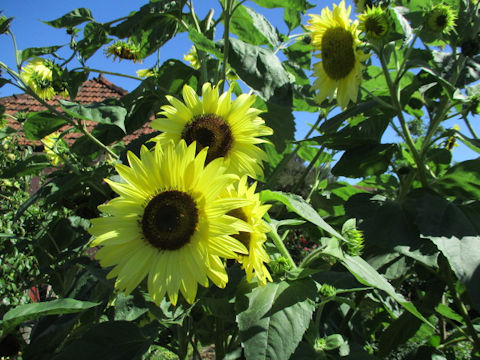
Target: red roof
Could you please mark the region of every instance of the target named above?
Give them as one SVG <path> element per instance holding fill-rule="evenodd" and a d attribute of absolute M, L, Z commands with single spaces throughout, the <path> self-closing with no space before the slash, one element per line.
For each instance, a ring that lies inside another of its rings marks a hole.
<path fill-rule="evenodd" d="M 102 74 L 98 77 L 85 81 L 78 91 L 75 102 L 83 105 L 103 101 L 109 98 L 119 99 L 128 93 L 128 91 L 117 86 L 109 81 Z M 46 108 L 30 95 L 24 94 L 19 94 L 6 97 L 0 98 L 0 104 L 4 106 L 6 114 L 14 115 L 20 112 L 44 111 Z M 22 145 L 41 145 L 40 140 L 29 140 L 24 138 L 21 124 L 14 120 L 10 120 L 8 125 L 17 130 L 18 142 Z M 142 135 L 152 133 L 156 131 L 150 127 L 150 120 L 132 134 L 124 136 L 123 140 L 128 143 Z M 69 144 L 73 143 L 75 139 L 83 135 L 80 133 L 69 133 L 64 138 Z M 88 131 L 91 131 L 97 123 L 92 121 L 85 121 Z M 61 110 L 57 105 L 57 99 L 47 100 L 48 104 L 54 106 L 58 109 Z M 69 126 L 68 124 L 60 129 L 60 131 L 66 130 Z"/>

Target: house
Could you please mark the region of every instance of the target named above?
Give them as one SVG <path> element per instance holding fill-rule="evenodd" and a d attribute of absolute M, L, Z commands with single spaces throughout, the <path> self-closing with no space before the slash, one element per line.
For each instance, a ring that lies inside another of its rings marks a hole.
<path fill-rule="evenodd" d="M 101 74 L 98 77 L 85 81 L 80 88 L 74 101 L 80 104 L 84 105 L 96 102 L 100 102 L 110 98 L 119 99 L 128 93 L 128 91 L 117 86 L 109 81 Z M 34 111 L 43 111 L 47 109 L 29 94 L 20 94 L 0 98 L 0 105 L 5 106 L 5 113 L 14 116 L 20 112 L 26 113 Z M 12 120 L 7 125 L 18 131 L 16 135 L 19 145 L 30 145 L 34 147 L 42 147 L 41 141 L 37 140 L 28 140 L 23 136 L 22 125 L 16 121 Z M 127 144 L 140 136 L 156 132 L 150 126 L 151 119 L 141 127 L 131 134 L 124 136 L 123 141 Z M 63 139 L 70 145 L 78 138 L 83 135 L 80 133 L 69 133 Z M 87 130 L 90 132 L 97 123 L 92 121 L 86 121 Z M 57 106 L 57 99 L 47 100 L 47 103 L 53 106 Z M 60 132 L 69 126 L 68 125 L 60 129 Z"/>

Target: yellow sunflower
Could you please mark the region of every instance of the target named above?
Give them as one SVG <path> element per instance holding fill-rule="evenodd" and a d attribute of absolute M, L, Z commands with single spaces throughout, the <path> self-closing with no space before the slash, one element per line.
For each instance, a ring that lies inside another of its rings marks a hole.
<path fill-rule="evenodd" d="M 246 248 L 230 235 L 237 234 L 236 221 L 226 214 L 234 208 L 244 205 L 245 201 L 231 198 L 219 198 L 220 193 L 236 179 L 236 175 L 226 174 L 221 160 L 214 160 L 205 166 L 206 149 L 196 154 L 196 143 L 187 146 L 183 140 L 176 144 L 172 142 L 163 147 L 157 145 L 152 152 L 142 146 L 140 158 L 128 153 L 129 166 L 119 164 L 115 168 L 126 183 L 119 183 L 106 180 L 114 191 L 120 195 L 104 205 L 99 206 L 100 210 L 110 216 L 93 219 L 89 232 L 95 237 L 91 246 L 103 245 L 95 256 L 103 267 L 115 266 L 108 274 L 109 278 L 117 277 L 115 287 L 129 294 L 146 276 L 149 293 L 156 304 L 160 304 L 166 293 L 174 306 L 177 302 L 179 290 L 188 303 L 194 303 L 197 291 L 197 285 L 208 286 L 208 277 L 219 287 L 224 287 L 228 281 L 223 262 L 219 257 L 234 258 L 240 253 L 247 253 Z"/>
<path fill-rule="evenodd" d="M 307 27 L 312 33 L 312 45 L 321 53 L 315 56 L 322 60 L 314 65 L 314 75 L 318 77 L 314 83 L 313 88 L 319 91 L 314 99 L 320 104 L 325 98 L 334 96 L 335 89 L 338 104 L 344 109 L 350 101 L 356 102 L 359 87 L 361 82 L 363 66 L 361 62 L 366 60 L 370 56 L 358 48 L 360 42 L 359 37 L 358 22 L 349 20 L 351 5 L 346 9 L 344 0 L 338 5 L 333 4 L 333 12 L 327 7 L 322 10 L 321 15 L 312 14 Z"/>
<path fill-rule="evenodd" d="M 152 121 L 152 128 L 163 132 L 153 140 L 162 145 L 172 140 L 177 142 L 183 139 L 189 144 L 196 140 L 198 150 L 208 147 L 207 163 L 220 157 L 224 158 L 224 163 L 228 171 L 240 176 L 245 174 L 255 178 L 258 175 L 262 175 L 262 162 L 267 160 L 267 154 L 255 145 L 267 142 L 259 137 L 271 135 L 272 131 L 259 116 L 261 111 L 252 107 L 256 96 L 243 94 L 232 101 L 231 96 L 232 87 L 226 92 L 219 96 L 218 87 L 212 87 L 210 83 L 205 83 L 202 88 L 202 100 L 190 86 L 185 85 L 183 89 L 183 102 L 171 96 L 166 96 L 171 105 L 163 106 L 159 115 L 163 116 Z"/>
<path fill-rule="evenodd" d="M 245 271 L 249 283 L 255 276 L 262 286 L 266 284 L 267 280 L 272 281 L 270 274 L 264 263 L 268 263 L 270 260 L 264 246 L 266 239 L 266 235 L 269 231 L 268 227 L 262 219 L 264 215 L 270 207 L 270 205 L 262 205 L 259 199 L 259 194 L 255 193 L 256 183 L 249 187 L 247 183 L 247 177 L 243 176 L 240 180 L 237 187 L 230 185 L 224 193 L 224 197 L 242 198 L 248 200 L 248 204 L 244 206 L 231 210 L 228 215 L 240 220 L 237 227 L 240 231 L 238 235 L 234 235 L 248 250 L 248 255 L 238 254 L 237 261 L 242 264 L 242 267 Z"/>
<path fill-rule="evenodd" d="M 38 96 L 44 100 L 48 100 L 54 98 L 56 94 L 54 89 L 52 86 L 53 74 L 52 67 L 49 61 L 41 58 L 35 57 L 26 66 L 22 67 L 22 71 L 20 74 L 22 81 L 35 92 Z"/>
<path fill-rule="evenodd" d="M 59 138 L 60 134 L 59 132 L 54 132 L 41 139 L 41 141 L 44 146 L 44 150 L 50 162 L 53 166 L 57 166 L 63 162 L 62 158 L 58 154 L 59 148 L 65 149 L 67 146 L 63 139 Z"/>

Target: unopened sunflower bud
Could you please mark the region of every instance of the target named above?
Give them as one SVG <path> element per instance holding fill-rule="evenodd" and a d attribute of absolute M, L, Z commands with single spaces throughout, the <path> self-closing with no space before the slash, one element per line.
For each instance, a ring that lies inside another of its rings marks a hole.
<path fill-rule="evenodd" d="M 321 295 L 322 295 L 325 297 L 332 297 L 336 295 L 337 290 L 334 286 L 324 283 L 326 284 L 322 284 L 322 285 L 319 291 L 320 291 Z"/>
<path fill-rule="evenodd" d="M 385 38 L 390 28 L 389 24 L 389 20 L 388 13 L 379 6 L 369 7 L 358 17 L 360 22 L 358 28 L 364 32 L 368 39 L 373 40 L 377 40 Z"/>
<path fill-rule="evenodd" d="M 287 259 L 283 257 L 279 257 L 279 258 L 269 263 L 269 266 L 273 273 L 277 275 L 281 275 L 285 274 L 289 269 L 290 271 L 290 266 Z"/>
<path fill-rule="evenodd" d="M 345 243 L 345 250 L 349 255 L 353 256 L 357 256 L 361 254 L 364 247 L 363 232 L 356 228 L 356 219 L 349 219 L 344 223 L 342 230 L 342 234 L 346 241 Z"/>
<path fill-rule="evenodd" d="M 327 343 L 325 338 L 316 338 L 314 342 L 313 349 L 314 347 L 315 352 L 320 353 L 324 352 L 325 351 L 327 347 Z"/>
<path fill-rule="evenodd" d="M 455 25 L 456 16 L 452 9 L 447 5 L 443 4 L 439 4 L 434 6 L 431 10 L 426 13 L 426 27 L 431 31 L 438 34 L 444 34 L 448 35 L 453 29 Z"/>

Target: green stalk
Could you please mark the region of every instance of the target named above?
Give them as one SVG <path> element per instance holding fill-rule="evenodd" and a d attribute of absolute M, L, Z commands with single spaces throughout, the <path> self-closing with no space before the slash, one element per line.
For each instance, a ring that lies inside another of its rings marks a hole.
<path fill-rule="evenodd" d="M 406 143 L 409 149 L 413 156 L 418 169 L 418 173 L 421 182 L 424 187 L 428 187 L 428 184 L 425 172 L 425 168 L 422 159 L 419 154 L 416 148 L 412 137 L 405 120 L 402 107 L 400 103 L 399 96 L 399 89 L 396 84 L 393 83 L 382 50 L 377 53 L 381 63 L 382 69 L 384 73 L 389 91 L 392 98 L 394 108 L 397 114 L 396 114 L 400 122 Z"/>
<path fill-rule="evenodd" d="M 467 116 L 463 116 L 463 119 L 474 139 L 478 139 L 478 137 L 475 131 L 466 117 Z"/>
<path fill-rule="evenodd" d="M 456 290 L 453 276 L 452 271 L 447 264 L 446 274 L 448 286 L 449 288 L 455 304 L 460 314 L 464 320 L 475 350 L 480 353 L 480 339 L 475 329 L 468 313 L 468 311 L 465 305 L 460 298 L 460 297 Z"/>
<path fill-rule="evenodd" d="M 297 267 L 285 245 L 278 235 L 276 229 L 273 228 L 271 224 L 267 223 L 270 229 L 269 235 L 270 235 L 273 242 L 282 255 L 287 261 L 289 265 L 292 269 L 296 269 Z"/>
<path fill-rule="evenodd" d="M 269 178 L 264 184 L 261 188 L 272 188 L 276 181 L 278 177 L 278 175 L 286 166 L 296 154 L 299 150 L 301 146 L 301 143 L 297 143 L 296 147 L 290 153 L 285 156 L 282 160 L 275 168 Z M 308 140 L 309 136 L 315 131 L 320 122 L 325 116 L 323 113 L 320 113 L 314 125 L 313 125 L 305 136 L 303 140 Z"/>
<path fill-rule="evenodd" d="M 231 16 L 233 13 L 232 9 L 234 1 L 232 0 L 225 0 L 224 17 L 224 32 L 223 36 L 224 44 L 224 55 L 221 76 L 220 92 L 223 93 L 224 85 L 226 77 L 226 73 L 228 65 L 229 41 L 230 24 Z"/>

